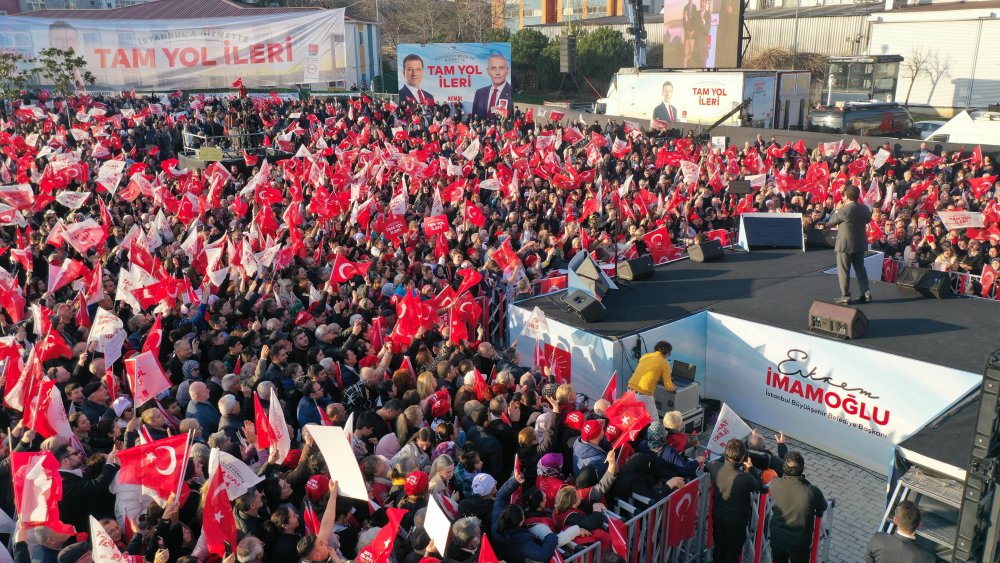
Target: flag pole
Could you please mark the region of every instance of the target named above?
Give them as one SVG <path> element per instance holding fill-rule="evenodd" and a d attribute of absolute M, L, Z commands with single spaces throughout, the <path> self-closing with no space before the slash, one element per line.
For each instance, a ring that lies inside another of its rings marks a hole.
<path fill-rule="evenodd" d="M 185 443 L 182 466 L 182 470 L 178 482 L 176 489 L 175 499 L 179 504 L 180 500 L 181 490 L 184 482 L 184 478 L 186 474 L 189 454 L 189 448 L 192 441 L 193 431 L 189 430 L 187 434 L 187 439 Z"/>

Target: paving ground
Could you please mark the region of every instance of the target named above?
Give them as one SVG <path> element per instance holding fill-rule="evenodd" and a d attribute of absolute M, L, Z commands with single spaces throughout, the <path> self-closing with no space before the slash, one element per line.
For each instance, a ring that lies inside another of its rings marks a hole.
<path fill-rule="evenodd" d="M 813 447 L 791 439 L 787 439 L 788 448 L 802 452 L 805 460 L 805 476 L 824 493 L 825 497 L 836 499 L 833 535 L 828 563 L 859 563 L 864 561 L 864 548 L 878 526 L 885 508 L 886 498 L 886 477 L 832 456 Z M 747 421 L 764 435 L 772 452 L 777 450 L 773 437 L 775 432 Z"/>

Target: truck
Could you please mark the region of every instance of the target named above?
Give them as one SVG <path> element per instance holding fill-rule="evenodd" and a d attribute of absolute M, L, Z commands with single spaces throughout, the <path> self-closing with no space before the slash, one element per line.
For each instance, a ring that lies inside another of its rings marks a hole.
<path fill-rule="evenodd" d="M 654 118 L 669 123 L 712 124 L 746 100 L 751 100 L 748 108 L 729 117 L 719 125 L 741 125 L 767 128 L 800 129 L 805 125 L 809 102 L 811 74 L 807 71 L 746 70 L 696 71 L 643 70 L 632 68 L 621 68 L 613 78 L 607 96 L 596 101 L 595 113 L 653 121 Z"/>

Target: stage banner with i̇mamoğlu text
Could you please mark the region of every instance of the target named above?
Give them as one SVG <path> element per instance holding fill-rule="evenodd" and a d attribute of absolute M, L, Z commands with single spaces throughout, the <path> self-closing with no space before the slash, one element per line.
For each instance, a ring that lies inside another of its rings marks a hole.
<path fill-rule="evenodd" d="M 260 16 L 179 20 L 133 20 L 55 19 L 24 17 L 0 17 L 0 48 L 13 49 L 33 57 L 47 47 L 72 48 L 86 59 L 87 68 L 96 78 L 95 89 L 156 89 L 229 88 L 240 77 L 246 87 L 252 88 L 345 80 L 346 72 L 344 9 Z"/>

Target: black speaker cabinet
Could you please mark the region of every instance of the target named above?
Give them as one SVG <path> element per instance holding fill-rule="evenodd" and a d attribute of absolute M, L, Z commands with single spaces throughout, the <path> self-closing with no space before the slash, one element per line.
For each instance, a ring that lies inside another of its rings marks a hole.
<path fill-rule="evenodd" d="M 627 281 L 631 281 L 645 279 L 651 277 L 654 273 L 651 255 L 646 254 L 636 258 L 618 262 L 617 271 L 618 278 Z"/>
<path fill-rule="evenodd" d="M 854 339 L 861 338 L 868 325 L 868 320 L 864 313 L 857 309 L 821 301 L 814 301 L 809 311 L 808 320 L 808 331 L 842 339 Z"/>
<path fill-rule="evenodd" d="M 713 239 L 689 246 L 687 250 L 689 257 L 692 261 L 699 262 L 715 261 L 723 259 L 723 247 L 718 239 Z"/>
<path fill-rule="evenodd" d="M 571 290 L 563 296 L 563 301 L 587 323 L 597 322 L 603 319 L 605 314 L 605 308 L 603 304 L 590 295 L 580 290 Z"/>
<path fill-rule="evenodd" d="M 819 229 L 811 228 L 806 231 L 806 246 L 812 248 L 835 248 L 837 234 L 837 230 L 827 229 Z"/>
<path fill-rule="evenodd" d="M 897 281 L 897 287 L 915 291 L 926 297 L 933 297 L 940 300 L 951 296 L 951 283 L 950 278 L 946 272 L 912 267 L 905 267 Z"/>

